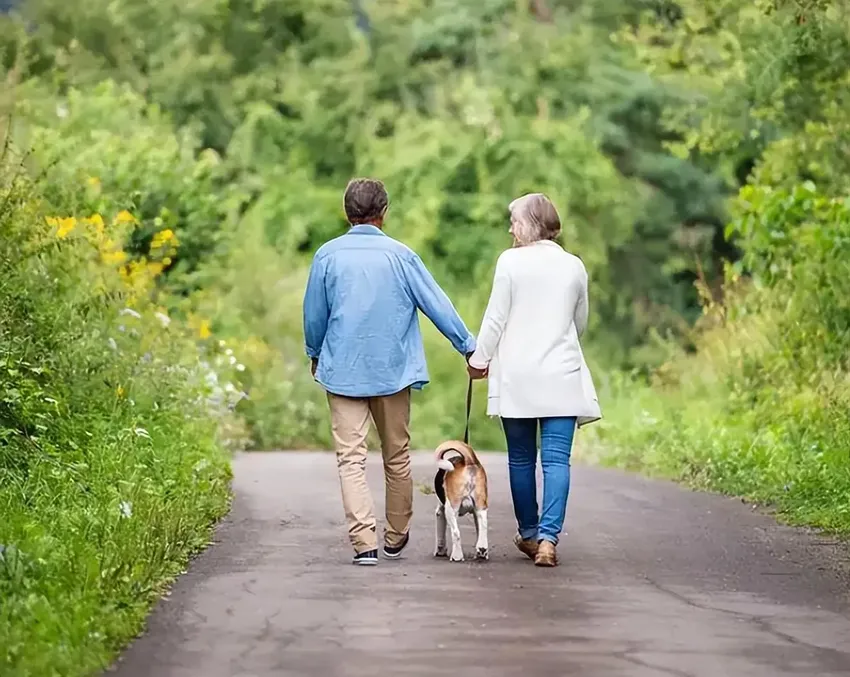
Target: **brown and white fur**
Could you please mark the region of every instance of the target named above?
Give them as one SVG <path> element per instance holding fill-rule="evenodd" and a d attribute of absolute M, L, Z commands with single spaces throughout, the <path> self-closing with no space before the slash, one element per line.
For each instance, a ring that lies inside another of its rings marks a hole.
<path fill-rule="evenodd" d="M 464 561 L 458 518 L 469 513 L 473 514 L 477 531 L 476 559 L 489 559 L 487 510 L 488 506 L 487 474 L 470 445 L 458 441 L 447 441 L 440 445 L 435 452 L 437 471 L 434 482 L 435 492 L 440 502 L 436 510 L 436 538 L 435 557 L 448 557 L 455 562 Z M 447 526 L 451 535 L 451 554 L 447 551 L 446 534 Z"/>

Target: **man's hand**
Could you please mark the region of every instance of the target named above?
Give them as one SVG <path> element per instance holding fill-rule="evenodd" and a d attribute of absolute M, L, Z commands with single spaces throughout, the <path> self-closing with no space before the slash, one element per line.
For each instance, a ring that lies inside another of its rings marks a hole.
<path fill-rule="evenodd" d="M 317 369 L 318 361 L 316 358 L 311 358 L 311 363 L 310 367 L 311 375 L 315 378 L 316 373 Z"/>

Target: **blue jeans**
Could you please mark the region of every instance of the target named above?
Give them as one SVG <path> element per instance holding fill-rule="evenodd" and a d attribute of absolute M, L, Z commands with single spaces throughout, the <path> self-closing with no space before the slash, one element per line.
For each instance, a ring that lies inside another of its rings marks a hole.
<path fill-rule="evenodd" d="M 517 419 L 503 418 L 502 422 L 507 442 L 510 484 L 515 514 L 521 538 L 534 541 L 546 540 L 556 544 L 563 529 L 570 483 L 570 458 L 576 423 L 576 417 L 537 418 Z M 537 441 L 538 425 L 540 429 L 540 453 L 543 472 L 543 498 L 542 513 L 538 513 L 536 481 Z"/>

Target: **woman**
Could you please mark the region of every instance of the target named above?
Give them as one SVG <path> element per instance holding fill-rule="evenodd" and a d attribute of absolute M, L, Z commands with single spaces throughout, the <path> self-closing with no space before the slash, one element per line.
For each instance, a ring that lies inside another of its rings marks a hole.
<path fill-rule="evenodd" d="M 478 338 L 477 348 L 468 361 L 472 378 L 489 377 L 487 414 L 501 417 L 507 443 L 511 492 L 519 531 L 514 542 L 536 565 L 549 567 L 557 565 L 556 548 L 563 527 L 570 484 L 570 457 L 575 428 L 601 418 L 597 395 L 579 343 L 588 321 L 587 274 L 581 259 L 563 250 L 554 240 L 562 229 L 555 206 L 542 194 L 528 194 L 512 202 L 509 206 L 514 247 L 502 254 L 497 262 L 493 286 Z M 537 429 L 541 438 L 540 453 L 544 479 L 542 513 L 538 513 L 536 490 Z"/>

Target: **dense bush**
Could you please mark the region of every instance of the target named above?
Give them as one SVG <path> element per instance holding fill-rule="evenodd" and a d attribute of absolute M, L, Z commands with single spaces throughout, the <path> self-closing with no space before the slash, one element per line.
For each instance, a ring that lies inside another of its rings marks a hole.
<path fill-rule="evenodd" d="M 850 212 L 847 208 L 847 155 L 843 148 L 849 117 L 842 103 L 850 98 L 850 85 L 841 66 L 850 55 L 850 7 L 845 3 L 773 2 L 736 6 L 718 3 L 683 3 L 693 20 L 672 34 L 649 22 L 643 35 L 653 62 L 676 63 L 667 77 L 701 79 L 715 96 L 705 99 L 706 123 L 689 137 L 692 147 L 734 158 L 748 147 L 752 154 L 750 182 L 736 198 L 726 236 L 739 247 L 740 259 L 727 267 L 723 289 L 703 286 L 704 314 L 693 335 L 696 354 L 686 355 L 672 346 L 673 357 L 655 373 L 651 386 L 625 378 L 611 393 L 608 420 L 597 429 L 596 453 L 609 462 L 677 477 L 694 485 L 746 496 L 778 507 L 789 520 L 850 532 L 850 466 L 847 462 L 850 403 L 847 346 L 850 335 L 850 274 Z M 719 52 L 712 49 L 720 35 L 727 48 Z"/>
<path fill-rule="evenodd" d="M 700 336 L 698 355 L 676 357 L 657 374 L 653 389 L 627 383 L 619 395 L 613 419 L 600 433 L 605 459 L 631 467 L 674 476 L 696 486 L 747 496 L 758 502 L 776 505 L 790 520 L 850 532 L 850 465 L 847 461 L 850 426 L 850 384 L 847 347 L 850 336 L 850 211 L 843 201 L 824 197 L 810 184 L 791 189 L 745 188 L 740 198 L 740 215 L 732 224 L 754 274 L 754 283 L 744 285 L 739 275 L 730 268 L 727 300 L 706 310 L 706 325 Z"/>
<path fill-rule="evenodd" d="M 58 213 L 41 197 L 42 185 L 31 181 L 8 146 L 0 164 L 0 381 L 0 600 L 0 671 L 5 675 L 85 674 L 103 668 L 115 650 L 138 630 L 148 607 L 171 577 L 180 571 L 190 553 L 205 544 L 210 524 L 228 508 L 228 466 L 223 444 L 238 431 L 229 419 L 238 389 L 212 383 L 219 378 L 211 355 L 202 359 L 192 332 L 183 328 L 156 305 L 152 287 L 177 244 L 172 230 L 158 230 L 144 258 L 131 259 L 121 246 L 140 225 L 130 211 Z"/>

